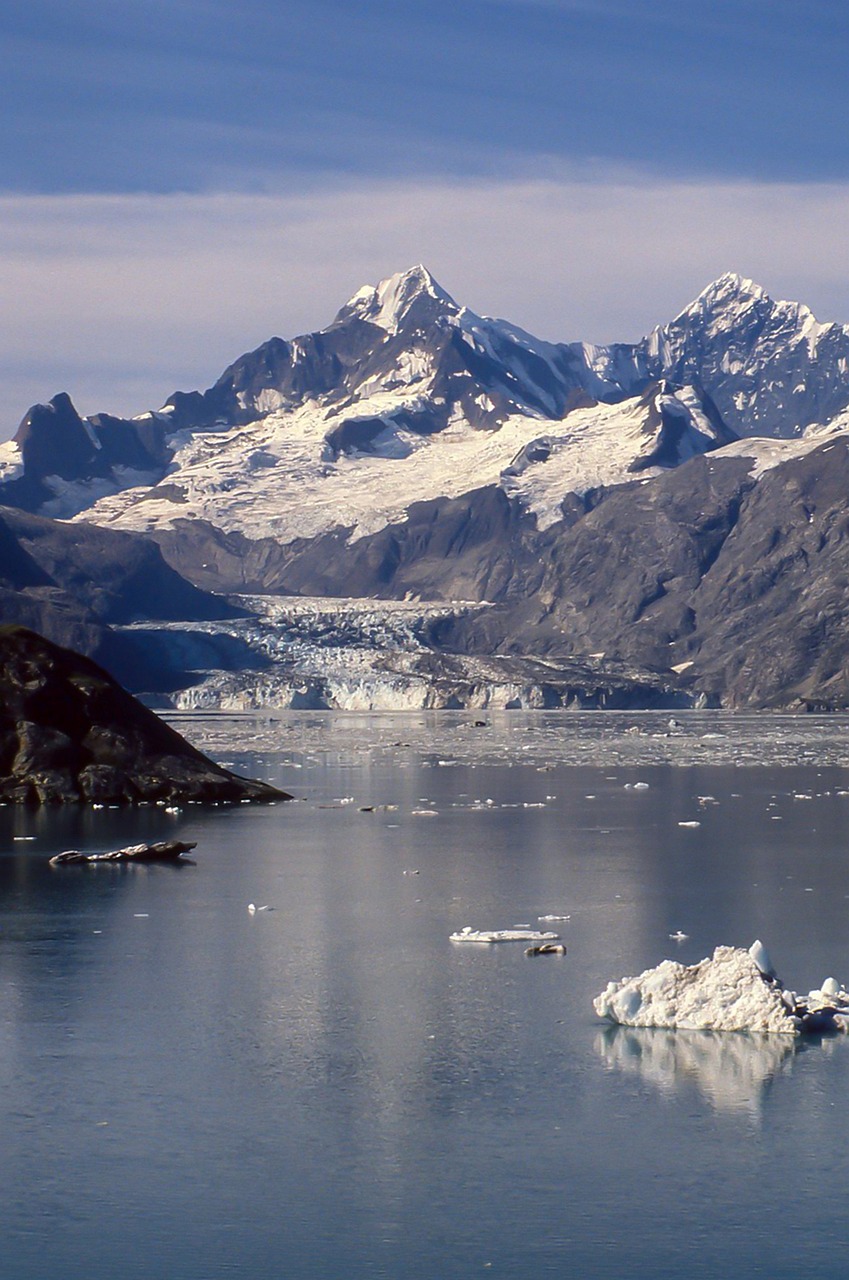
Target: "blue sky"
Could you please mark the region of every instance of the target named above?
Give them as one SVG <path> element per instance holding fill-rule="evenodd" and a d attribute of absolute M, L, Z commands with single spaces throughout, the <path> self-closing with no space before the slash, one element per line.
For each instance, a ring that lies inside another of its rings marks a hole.
<path fill-rule="evenodd" d="M 845 246 L 849 199 L 849 7 L 841 0 L 804 5 L 792 0 L 429 0 L 308 0 L 121 0 L 34 0 L 0 13 L 3 128 L 0 132 L 0 244 L 7 283 L 0 326 L 0 435 L 8 434 L 30 402 L 67 387 L 85 410 L 140 411 L 176 388 L 209 384 L 233 356 L 271 335 L 322 326 L 357 286 L 424 259 L 450 292 L 479 311 L 501 314 L 548 338 L 630 339 L 675 313 L 716 274 L 731 268 L 753 276 L 778 295 L 803 297 L 825 319 L 849 320 L 849 265 Z"/>
<path fill-rule="evenodd" d="M 849 53 L 849 7 L 841 0 L 804 5 L 794 0 L 485 0 L 346 0 L 167 0 L 32 0 L 24 6 L 5 6 L 4 110 L 13 127 L 3 129 L 0 171 L 7 189 L 32 192 L 205 191 L 211 188 L 291 190 L 298 182 L 347 174 L 384 176 L 426 171 L 464 175 L 535 167 L 544 156 L 571 165 L 627 164 L 662 174 L 792 180 L 842 179 L 849 159 L 847 60 Z"/>

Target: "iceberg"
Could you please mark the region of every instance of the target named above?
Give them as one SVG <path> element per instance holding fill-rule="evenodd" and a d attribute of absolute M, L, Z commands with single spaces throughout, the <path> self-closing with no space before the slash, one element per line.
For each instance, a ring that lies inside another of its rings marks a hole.
<path fill-rule="evenodd" d="M 775 974 L 763 943 L 757 940 L 749 950 L 719 945 L 712 956 L 690 966 L 669 959 L 637 976 L 610 982 L 593 1003 L 597 1015 L 619 1025 L 685 1030 L 750 1032 L 791 1035 L 828 1031 L 849 1031 L 849 995 L 834 978 L 827 978 L 821 988 L 802 997 L 784 987 Z"/>
<path fill-rule="evenodd" d="M 560 940 L 559 935 L 553 932 L 524 929 L 484 930 L 473 930 L 469 925 L 450 935 L 450 941 L 468 943 L 528 942 L 535 943 L 556 942 Z"/>

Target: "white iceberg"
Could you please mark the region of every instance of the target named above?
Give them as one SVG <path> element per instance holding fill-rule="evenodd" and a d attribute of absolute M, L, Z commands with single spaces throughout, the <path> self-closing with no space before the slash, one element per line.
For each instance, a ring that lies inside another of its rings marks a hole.
<path fill-rule="evenodd" d="M 524 929 L 511 929 L 484 931 L 473 930 L 469 925 L 450 935 L 450 941 L 454 942 L 475 943 L 493 943 L 514 941 L 535 943 L 559 941 L 559 935 L 553 932 Z"/>
<path fill-rule="evenodd" d="M 597 1015 L 624 1026 L 709 1031 L 737 1031 L 791 1035 L 826 1030 L 849 1031 L 849 994 L 833 979 L 826 979 L 822 988 L 803 998 L 785 988 L 775 976 L 764 945 L 757 941 L 750 950 L 719 945 L 712 956 L 690 966 L 669 959 L 635 977 L 613 982 L 593 1001 Z"/>

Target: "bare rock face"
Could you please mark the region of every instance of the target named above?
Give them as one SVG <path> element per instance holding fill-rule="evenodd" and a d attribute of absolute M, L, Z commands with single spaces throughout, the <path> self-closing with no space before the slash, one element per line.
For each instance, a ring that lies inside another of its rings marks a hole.
<path fill-rule="evenodd" d="M 126 804 L 157 800 L 214 802 L 267 801 L 292 798 L 266 784 L 241 778 L 217 766 L 118 685 L 104 670 L 91 661 L 24 628 L 0 626 L 0 801 L 37 804 L 89 802 Z"/>

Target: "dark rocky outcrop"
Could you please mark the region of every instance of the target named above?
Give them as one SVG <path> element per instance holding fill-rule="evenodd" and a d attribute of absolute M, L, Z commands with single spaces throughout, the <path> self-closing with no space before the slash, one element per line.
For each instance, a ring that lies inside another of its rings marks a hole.
<path fill-rule="evenodd" d="M 19 803 L 46 804 L 82 802 L 120 804 L 156 801 L 238 802 L 243 800 L 266 801 L 291 798 L 266 784 L 241 778 L 213 763 L 123 689 L 98 665 L 22 627 L 4 626 L 0 628 L 0 800 Z"/>
<path fill-rule="evenodd" d="M 152 843 L 142 843 L 100 853 L 87 853 L 76 850 L 65 851 L 50 858 L 50 865 L 54 866 L 126 863 L 126 862 L 145 863 L 162 862 L 170 864 L 192 864 L 183 855 L 196 848 L 197 842 L 172 840 Z"/>
<path fill-rule="evenodd" d="M 150 414 L 138 420 L 125 420 L 104 413 L 82 420 L 67 393 L 61 391 L 45 404 L 34 405 L 24 417 L 14 438 L 20 450 L 24 473 L 3 485 L 3 500 L 6 504 L 53 515 L 69 514 L 70 510 L 51 510 L 57 503 L 56 483 L 61 491 L 63 481 L 83 485 L 99 481 L 117 489 L 123 486 L 119 476 L 122 469 L 149 476 L 151 482 L 164 475 L 170 455 L 163 421 Z"/>

